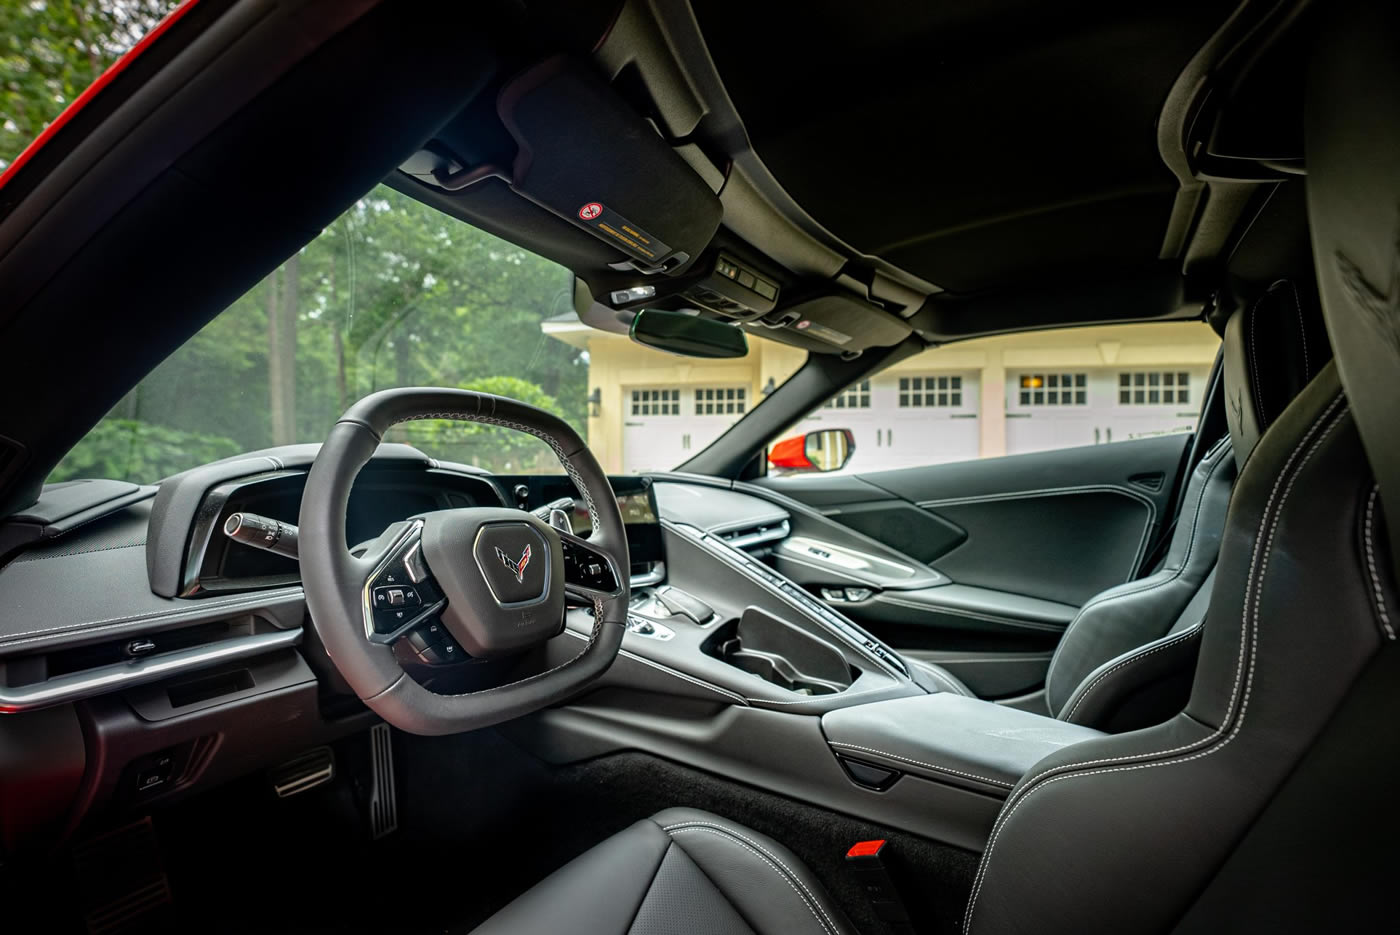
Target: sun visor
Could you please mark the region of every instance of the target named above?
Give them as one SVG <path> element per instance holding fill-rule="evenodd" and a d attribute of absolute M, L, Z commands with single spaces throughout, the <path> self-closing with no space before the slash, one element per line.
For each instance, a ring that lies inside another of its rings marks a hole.
<path fill-rule="evenodd" d="M 616 92 L 589 68 L 565 56 L 548 59 L 518 76 L 503 88 L 498 99 L 499 116 L 519 147 L 512 171 L 512 188 L 519 194 L 611 245 L 638 269 L 675 273 L 700 254 L 716 233 L 723 212 L 716 194 Z"/>
<path fill-rule="evenodd" d="M 911 327 L 900 318 L 853 296 L 834 294 L 811 298 L 767 315 L 760 321 L 767 326 L 780 319 L 784 323 L 782 337 L 793 343 L 821 352 L 855 353 L 874 347 L 886 347 L 898 344 L 912 333 Z"/>

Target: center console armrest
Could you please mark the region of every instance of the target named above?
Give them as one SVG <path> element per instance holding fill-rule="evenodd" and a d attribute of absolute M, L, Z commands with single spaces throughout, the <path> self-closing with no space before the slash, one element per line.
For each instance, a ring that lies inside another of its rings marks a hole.
<path fill-rule="evenodd" d="M 978 699 L 944 692 L 846 707 L 824 714 L 821 724 L 829 745 L 854 776 L 867 764 L 1003 797 L 1038 760 L 1061 747 L 1105 735 L 1100 731 Z"/>

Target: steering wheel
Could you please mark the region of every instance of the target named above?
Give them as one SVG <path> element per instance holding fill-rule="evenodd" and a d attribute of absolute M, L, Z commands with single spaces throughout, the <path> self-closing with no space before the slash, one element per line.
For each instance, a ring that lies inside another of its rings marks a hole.
<path fill-rule="evenodd" d="M 354 404 L 333 427 L 308 473 L 299 516 L 299 550 L 304 592 L 314 627 L 336 667 L 359 697 L 389 724 L 417 734 L 446 734 L 479 728 L 507 720 L 562 700 L 606 672 L 622 643 L 629 597 L 627 540 L 623 520 L 606 474 L 578 435 L 560 418 L 518 401 L 464 390 L 432 388 L 400 388 L 373 393 Z M 461 420 L 514 429 L 538 437 L 550 446 L 583 497 L 592 520 L 592 533 L 587 540 L 557 529 L 524 510 L 491 507 L 439 510 L 390 525 L 359 557 L 346 548 L 347 510 L 352 484 L 392 425 L 419 419 Z M 454 695 L 436 694 L 411 678 L 395 658 L 392 643 L 437 620 L 471 658 L 486 659 L 520 653 L 561 633 L 568 599 L 594 607 L 593 634 L 578 655 L 547 671 L 502 686 Z"/>

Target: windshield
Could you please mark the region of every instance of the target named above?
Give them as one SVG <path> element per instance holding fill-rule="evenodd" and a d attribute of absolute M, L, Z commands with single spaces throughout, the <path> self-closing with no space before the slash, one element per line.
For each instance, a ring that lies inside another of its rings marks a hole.
<path fill-rule="evenodd" d="M 572 309 L 573 276 L 568 270 L 381 185 L 206 326 L 135 387 L 57 467 L 48 480 L 100 477 L 147 483 L 218 458 L 277 445 L 321 441 L 348 404 L 377 389 L 418 385 L 458 387 L 520 399 L 561 416 L 586 438 L 607 469 L 618 473 L 670 469 L 695 454 L 756 404 L 766 383 L 785 380 L 805 359 L 804 353 L 766 341 L 753 341 L 747 358 L 705 362 L 671 356 L 583 325 Z M 559 465 L 543 442 L 522 433 L 468 423 L 424 421 L 394 427 L 385 441 L 409 443 L 432 457 L 510 473 L 556 472 Z"/>

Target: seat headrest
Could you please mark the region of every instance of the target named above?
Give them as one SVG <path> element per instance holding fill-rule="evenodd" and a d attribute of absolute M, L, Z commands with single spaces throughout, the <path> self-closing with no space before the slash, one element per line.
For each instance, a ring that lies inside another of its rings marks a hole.
<path fill-rule="evenodd" d="M 1223 342 L 1227 421 L 1237 463 L 1241 469 L 1258 440 L 1303 388 L 1317 375 L 1333 356 L 1320 311 L 1313 297 L 1291 280 L 1278 280 L 1249 305 L 1235 313 L 1227 323 Z"/>
<path fill-rule="evenodd" d="M 1304 117 L 1308 207 L 1318 279 L 1325 318 L 1336 349 L 1338 370 L 1388 516 L 1400 518 L 1400 56 L 1395 55 L 1395 37 L 1400 34 L 1400 4 L 1389 2 L 1338 2 L 1314 5 L 1322 21 L 1316 25 L 1317 47 L 1309 68 Z M 1400 520 L 1388 523 L 1393 555 L 1400 575 Z"/>

